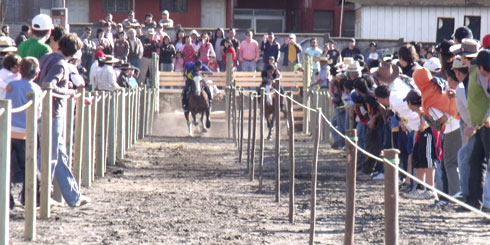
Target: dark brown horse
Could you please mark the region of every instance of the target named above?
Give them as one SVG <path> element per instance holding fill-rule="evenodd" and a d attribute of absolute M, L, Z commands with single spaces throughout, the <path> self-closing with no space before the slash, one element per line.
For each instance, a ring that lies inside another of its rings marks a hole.
<path fill-rule="evenodd" d="M 205 86 L 205 81 L 200 78 L 201 77 L 196 76 L 190 92 L 190 96 L 188 104 L 189 106 L 189 111 L 185 112 L 185 117 L 187 122 L 189 135 L 192 136 L 193 134 L 192 124 L 196 126 L 200 124 L 196 120 L 196 114 L 201 114 L 200 120 L 202 128 L 202 132 L 207 132 L 207 129 L 211 127 L 210 116 L 210 106 L 209 99 L 207 94 L 204 90 L 206 85 Z M 189 119 L 189 112 L 192 114 L 192 122 Z M 204 124 L 204 115 L 206 115 L 206 124 Z"/>
<path fill-rule="evenodd" d="M 269 130 L 268 133 L 267 140 L 272 140 L 272 134 L 274 126 L 275 115 L 275 111 L 277 98 L 279 95 L 275 92 L 273 88 L 274 88 L 278 91 L 281 91 L 280 90 L 277 86 L 277 82 L 274 80 L 265 86 L 265 96 L 264 115 Z M 280 100 L 280 104 L 282 104 L 283 98 L 281 97 L 278 99 Z M 285 116 L 287 116 L 286 111 L 281 109 L 283 112 Z"/>

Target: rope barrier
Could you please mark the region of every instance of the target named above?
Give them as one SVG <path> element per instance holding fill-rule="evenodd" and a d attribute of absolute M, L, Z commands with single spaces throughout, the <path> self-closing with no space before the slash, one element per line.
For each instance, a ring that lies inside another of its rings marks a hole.
<path fill-rule="evenodd" d="M 325 122 L 329 124 L 331 129 L 332 129 L 348 142 L 355 147 L 361 152 L 367 156 L 377 161 L 385 163 L 396 169 L 403 174 L 409 177 L 413 180 L 419 184 L 447 199 L 452 202 L 457 204 L 489 220 L 490 220 L 490 215 L 483 212 L 445 193 L 439 190 L 434 187 L 429 185 L 406 171 L 402 169 L 398 166 L 399 161 L 392 160 L 376 156 L 368 152 L 364 149 L 360 147 L 354 142 L 357 138 L 352 138 L 347 136 L 343 134 L 337 129 L 333 125 L 326 117 L 323 113 L 319 113 Z M 317 110 L 306 106 L 301 103 L 296 101 L 289 96 L 283 95 L 278 91 L 274 88 L 274 93 L 276 93 L 283 97 L 289 99 L 293 102 L 308 110 L 317 112 Z"/>
<path fill-rule="evenodd" d="M 29 101 L 25 104 L 22 106 L 15 108 L 14 107 L 11 111 L 12 113 L 16 113 L 21 112 L 29 108 L 33 103 L 33 101 L 31 100 Z"/>
<path fill-rule="evenodd" d="M 0 116 L 2 116 L 5 111 L 5 109 L 4 108 L 0 108 Z"/>

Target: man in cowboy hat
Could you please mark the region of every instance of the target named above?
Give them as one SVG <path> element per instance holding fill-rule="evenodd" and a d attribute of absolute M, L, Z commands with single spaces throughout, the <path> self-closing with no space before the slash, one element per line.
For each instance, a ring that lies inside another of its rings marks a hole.
<path fill-rule="evenodd" d="M 121 72 L 117 80 L 117 83 L 120 87 L 125 88 L 130 88 L 129 80 L 130 72 L 132 68 L 132 66 L 131 65 L 127 63 L 123 63 L 123 64 L 119 66 L 119 68 L 121 71 Z"/>
<path fill-rule="evenodd" d="M 95 78 L 94 87 L 98 90 L 108 91 L 112 91 L 117 90 L 121 88 L 117 82 L 117 76 L 116 72 L 113 67 L 116 63 L 120 62 L 120 60 L 111 56 L 106 56 L 99 59 L 99 68 L 96 73 Z"/>
<path fill-rule="evenodd" d="M 388 85 L 390 84 L 398 78 L 400 74 L 400 71 L 398 66 L 387 62 L 382 62 L 379 67 L 373 68 L 369 71 L 373 74 L 373 77 L 380 83 Z"/>

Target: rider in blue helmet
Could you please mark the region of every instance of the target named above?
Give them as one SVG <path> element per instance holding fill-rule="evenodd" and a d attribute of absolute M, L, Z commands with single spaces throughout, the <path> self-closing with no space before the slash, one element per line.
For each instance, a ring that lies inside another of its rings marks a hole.
<path fill-rule="evenodd" d="M 190 96 L 189 95 L 193 81 L 194 76 L 195 76 L 199 73 L 203 74 L 212 75 L 212 73 L 211 69 L 204 64 L 199 60 L 198 60 L 194 62 L 188 62 L 185 64 L 184 71 L 184 76 L 186 79 L 185 85 L 182 96 L 182 103 L 184 112 L 188 112 L 188 101 Z M 210 107 L 212 103 L 212 94 L 206 82 L 205 84 L 204 90 L 207 94 L 209 99 Z"/>

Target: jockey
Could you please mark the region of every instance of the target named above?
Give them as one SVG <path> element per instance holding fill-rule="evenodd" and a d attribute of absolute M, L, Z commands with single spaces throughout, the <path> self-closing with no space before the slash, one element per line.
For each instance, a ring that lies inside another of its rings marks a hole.
<path fill-rule="evenodd" d="M 188 105 L 189 95 L 191 88 L 192 84 L 194 83 L 193 78 L 198 75 L 198 73 L 210 75 L 212 75 L 211 71 L 206 65 L 202 64 L 200 60 L 198 60 L 194 62 L 190 62 L 186 63 L 184 70 L 184 75 L 186 79 L 185 85 L 182 96 L 182 103 L 184 111 L 184 112 L 188 112 Z M 207 94 L 209 99 L 210 107 L 211 107 L 212 102 L 213 98 L 212 94 L 207 84 L 208 83 L 204 83 L 204 90 Z"/>
<path fill-rule="evenodd" d="M 275 80 L 277 80 L 281 78 L 281 76 L 275 65 L 271 64 L 270 64 L 266 66 L 266 68 L 261 73 L 262 81 L 260 85 L 257 89 L 257 92 L 260 96 L 261 92 L 261 88 L 265 87 L 267 92 L 268 91 L 267 86 L 273 84 Z M 285 90 L 281 85 L 279 90 L 281 94 L 285 94 Z M 283 101 L 284 100 L 280 99 L 281 103 L 281 109 L 284 110 L 284 106 Z M 269 92 L 273 92 L 273 90 L 269 89 Z"/>

